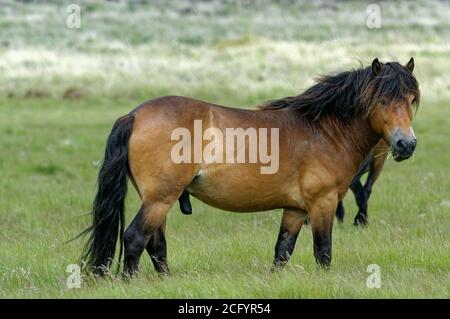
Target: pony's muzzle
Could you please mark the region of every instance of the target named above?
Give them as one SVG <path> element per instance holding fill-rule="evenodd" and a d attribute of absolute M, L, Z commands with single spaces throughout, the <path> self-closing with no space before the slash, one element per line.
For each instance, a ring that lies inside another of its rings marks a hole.
<path fill-rule="evenodd" d="M 406 159 L 410 158 L 413 154 L 416 147 L 417 141 L 414 136 L 407 136 L 403 134 L 401 130 L 397 130 L 395 134 L 393 135 L 391 143 L 392 150 L 392 154 L 395 160 L 399 162 Z"/>

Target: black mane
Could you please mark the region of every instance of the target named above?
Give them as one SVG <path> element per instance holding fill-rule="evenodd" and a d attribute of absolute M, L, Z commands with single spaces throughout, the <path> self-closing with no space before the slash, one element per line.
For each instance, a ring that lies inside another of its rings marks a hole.
<path fill-rule="evenodd" d="M 383 65 L 377 75 L 374 74 L 371 67 L 367 67 L 344 72 L 334 75 L 327 75 L 319 77 L 314 85 L 299 95 L 271 101 L 261 106 L 262 109 L 276 109 L 291 108 L 297 110 L 306 117 L 314 120 L 318 120 L 326 115 L 330 115 L 343 120 L 358 117 L 366 117 L 378 103 L 387 104 L 392 101 L 400 101 L 406 98 L 408 93 L 414 94 L 417 106 L 420 98 L 419 84 L 413 74 L 397 62 L 390 62 Z"/>

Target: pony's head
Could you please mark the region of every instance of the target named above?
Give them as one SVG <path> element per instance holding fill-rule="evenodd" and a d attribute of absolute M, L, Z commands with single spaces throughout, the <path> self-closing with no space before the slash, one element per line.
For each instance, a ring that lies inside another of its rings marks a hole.
<path fill-rule="evenodd" d="M 420 93 L 418 83 L 413 73 L 414 65 L 414 61 L 412 57 L 409 62 L 404 66 L 396 62 L 382 63 L 377 59 L 374 60 L 371 67 L 374 77 L 365 89 L 361 96 L 365 103 L 371 105 L 368 117 L 369 122 L 373 130 L 381 136 L 387 143 L 391 145 L 392 155 L 396 161 L 400 161 L 410 158 L 413 154 L 417 141 L 412 128 L 412 121 L 414 113 L 414 108 L 418 106 L 420 98 Z"/>
<path fill-rule="evenodd" d="M 374 59 L 371 66 L 354 70 L 339 73 L 335 75 L 327 75 L 319 77 L 315 84 L 299 95 L 271 101 L 261 106 L 262 109 L 279 109 L 288 108 L 294 110 L 310 123 L 327 123 L 322 129 L 331 123 L 367 120 L 373 131 L 391 145 L 394 158 L 399 161 L 409 158 L 413 154 L 416 144 L 416 140 L 411 125 L 413 114 L 413 106 L 419 105 L 420 93 L 418 83 L 413 74 L 414 60 L 412 59 L 404 66 L 397 62 L 381 63 L 378 59 Z"/>

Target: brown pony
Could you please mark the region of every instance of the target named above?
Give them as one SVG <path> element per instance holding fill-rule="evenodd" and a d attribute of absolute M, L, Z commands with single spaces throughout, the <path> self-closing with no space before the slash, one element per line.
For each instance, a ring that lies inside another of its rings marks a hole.
<path fill-rule="evenodd" d="M 107 141 L 104 160 L 98 176 L 98 191 L 93 204 L 93 223 L 85 232 L 91 232 L 82 260 L 94 273 L 103 274 L 109 269 L 115 254 L 117 240 L 120 240 L 119 264 L 124 247 L 124 274 L 131 275 L 137 271 L 141 254 L 146 249 L 157 271 L 168 272 L 166 254 L 165 225 L 168 212 L 183 193 L 187 193 L 214 207 L 237 212 L 252 212 L 284 208 L 278 239 L 275 248 L 274 266 L 283 267 L 292 253 L 298 235 L 307 215 L 311 223 L 316 261 L 325 268 L 330 265 L 332 253 L 332 226 L 337 205 L 344 197 L 360 165 L 381 138 L 390 145 L 395 160 L 400 161 L 409 158 L 414 152 L 416 141 L 411 125 L 414 103 L 419 102 L 419 88 L 413 73 L 413 58 L 404 66 L 396 62 L 382 64 L 377 59 L 368 67 L 321 77 L 317 83 L 300 95 L 272 101 L 255 110 L 231 108 L 182 97 L 162 97 L 146 102 L 116 121 Z M 124 232 L 124 201 L 127 189 L 127 178 L 131 179 L 142 201 L 142 207 Z M 244 143 L 231 152 L 222 150 L 217 146 L 234 145 L 239 136 L 233 135 L 231 141 L 219 140 L 220 133 L 236 127 L 244 132 Z M 258 146 L 278 162 L 276 170 L 267 171 L 267 156 L 251 157 L 250 150 Z M 204 139 L 212 142 L 206 145 L 195 134 L 199 122 Z M 252 130 L 260 132 L 258 144 L 252 146 Z M 193 151 L 185 135 L 194 135 Z M 266 137 L 271 143 L 261 143 L 261 137 Z M 199 158 L 199 154 L 209 154 L 210 158 Z M 181 161 L 174 159 L 174 154 L 185 159 Z"/>

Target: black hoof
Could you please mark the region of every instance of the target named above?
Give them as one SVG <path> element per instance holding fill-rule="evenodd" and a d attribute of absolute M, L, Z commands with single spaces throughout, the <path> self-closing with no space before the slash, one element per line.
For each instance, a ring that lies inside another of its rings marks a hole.
<path fill-rule="evenodd" d="M 363 227 L 368 225 L 368 221 L 367 216 L 362 214 L 359 214 L 355 216 L 354 225 L 357 226 L 363 226 Z"/>
<path fill-rule="evenodd" d="M 277 261 L 275 261 L 272 265 L 270 269 L 270 273 L 277 273 L 285 270 L 285 266 L 287 262 Z"/>
<path fill-rule="evenodd" d="M 324 254 L 317 256 L 317 255 L 315 256 L 316 262 L 320 269 L 327 270 L 329 270 L 331 265 L 331 258 L 327 255 L 323 255 Z"/>
<path fill-rule="evenodd" d="M 126 282 L 128 282 L 135 277 L 135 273 L 131 272 L 123 271 L 121 274 L 122 280 Z"/>

